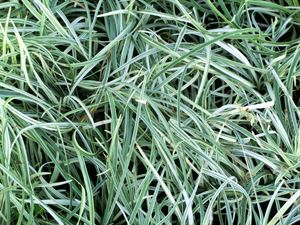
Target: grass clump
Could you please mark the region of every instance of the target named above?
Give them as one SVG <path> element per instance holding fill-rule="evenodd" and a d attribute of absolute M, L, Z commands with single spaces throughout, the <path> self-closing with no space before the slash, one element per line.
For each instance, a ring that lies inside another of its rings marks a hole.
<path fill-rule="evenodd" d="M 0 224 L 104 224 L 223 224 L 254 224 L 267 225 L 299 223 L 299 162 L 300 156 L 299 103 L 299 51 L 300 8 L 298 0 L 263 1 L 259 0 L 236 1 L 222 0 L 215 1 L 175 0 L 158 1 L 142 0 L 57 1 L 53 0 L 12 0 L 0 2 L 0 144 Z"/>

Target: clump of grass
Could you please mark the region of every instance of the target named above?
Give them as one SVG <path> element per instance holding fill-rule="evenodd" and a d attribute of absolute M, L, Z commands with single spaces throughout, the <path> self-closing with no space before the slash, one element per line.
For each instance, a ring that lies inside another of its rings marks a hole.
<path fill-rule="evenodd" d="M 195 1 L 177 0 L 156 1 L 144 0 L 119 1 L 115 0 L 96 1 L 76 0 L 69 1 L 29 0 L 17 1 L 11 0 L 0 3 L 0 144 L 0 224 L 7 224 L 176 224 L 256 224 L 267 225 L 299 223 L 299 169 L 300 163 L 299 100 L 299 41 L 300 9 L 298 0 L 263 1 L 259 0 L 238 1 L 220 0 Z"/>

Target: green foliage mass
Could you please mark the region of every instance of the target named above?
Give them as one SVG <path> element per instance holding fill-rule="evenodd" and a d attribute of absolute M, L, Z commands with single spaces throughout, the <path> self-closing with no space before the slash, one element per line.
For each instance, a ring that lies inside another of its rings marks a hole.
<path fill-rule="evenodd" d="M 0 0 L 0 225 L 7 225 L 58 225 L 163 224 L 197 224 L 286 225 L 299 223 L 300 169 L 300 63 L 300 7 L 297 0 L 91 0 Z"/>

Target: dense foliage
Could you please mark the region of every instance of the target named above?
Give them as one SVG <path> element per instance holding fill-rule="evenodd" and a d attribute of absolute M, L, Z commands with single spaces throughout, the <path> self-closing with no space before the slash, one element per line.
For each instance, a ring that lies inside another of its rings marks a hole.
<path fill-rule="evenodd" d="M 299 223 L 300 172 L 300 79 L 300 8 L 298 0 L 102 0 L 95 1 L 78 0 L 9 0 L 0 2 L 0 224 L 60 224 L 106 225 L 111 224 L 223 224 L 254 224 L 267 225 Z"/>

